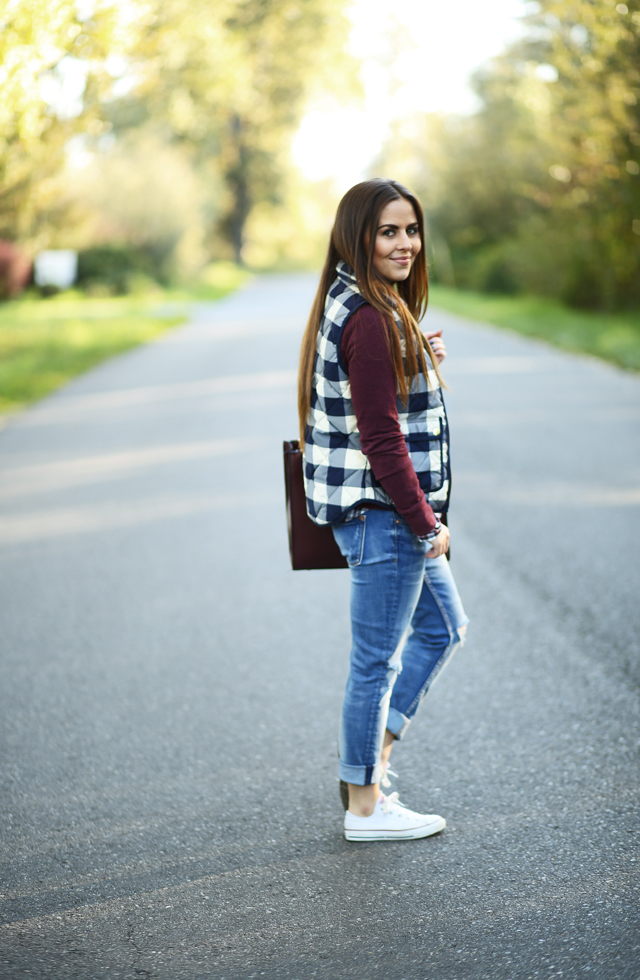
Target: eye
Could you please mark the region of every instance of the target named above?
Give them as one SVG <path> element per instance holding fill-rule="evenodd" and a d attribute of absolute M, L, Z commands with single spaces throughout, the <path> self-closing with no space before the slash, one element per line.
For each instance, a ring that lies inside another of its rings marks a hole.
<path fill-rule="evenodd" d="M 394 229 L 388 228 L 386 228 L 381 230 L 381 235 L 384 237 L 390 238 L 394 236 L 395 232 Z"/>
<path fill-rule="evenodd" d="M 413 225 L 411 225 L 407 227 L 407 234 L 411 236 L 414 235 L 419 235 L 419 228 L 417 224 Z"/>

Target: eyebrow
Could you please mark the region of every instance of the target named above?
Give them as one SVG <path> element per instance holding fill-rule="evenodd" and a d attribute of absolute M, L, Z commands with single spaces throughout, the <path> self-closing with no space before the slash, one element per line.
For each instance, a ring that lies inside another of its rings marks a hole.
<path fill-rule="evenodd" d="M 382 228 L 398 229 L 399 225 L 392 223 L 383 223 L 378 226 L 378 230 Z M 410 227 L 418 224 L 417 220 L 410 222 L 405 227 Z"/>

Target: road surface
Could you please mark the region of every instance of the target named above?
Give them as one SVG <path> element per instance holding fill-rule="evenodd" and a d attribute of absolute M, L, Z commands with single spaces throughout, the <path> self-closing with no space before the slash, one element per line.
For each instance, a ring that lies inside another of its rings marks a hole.
<path fill-rule="evenodd" d="M 393 761 L 403 801 L 447 818 L 446 832 L 424 841 L 356 844 L 343 841 L 336 771 L 336 727 L 348 656 L 348 571 L 292 572 L 288 566 L 280 443 L 296 434 L 294 379 L 299 341 L 314 287 L 312 277 L 264 277 L 221 303 L 199 306 L 191 324 L 99 367 L 12 421 L 0 435 L 2 837 L 0 977 L 69 980 L 344 980 L 545 980 L 549 977 L 636 980 L 640 975 L 638 813 L 640 556 L 640 377 L 432 309 L 425 326 L 443 327 L 450 354 L 445 366 L 453 439 L 452 565 L 471 621 L 468 642 L 439 680 Z"/>

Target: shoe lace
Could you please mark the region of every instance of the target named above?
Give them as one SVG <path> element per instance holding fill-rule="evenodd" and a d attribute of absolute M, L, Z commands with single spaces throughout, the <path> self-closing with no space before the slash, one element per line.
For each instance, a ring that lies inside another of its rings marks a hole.
<path fill-rule="evenodd" d="M 402 806 L 399 800 L 399 792 L 394 792 L 385 797 L 383 793 L 384 798 L 383 811 L 385 814 L 389 812 L 391 805 L 397 805 Z"/>
<path fill-rule="evenodd" d="M 380 781 L 382 786 L 388 788 L 392 785 L 388 777 L 391 776 L 398 778 L 398 774 L 389 768 L 389 763 L 385 763 L 383 766 L 382 776 Z"/>

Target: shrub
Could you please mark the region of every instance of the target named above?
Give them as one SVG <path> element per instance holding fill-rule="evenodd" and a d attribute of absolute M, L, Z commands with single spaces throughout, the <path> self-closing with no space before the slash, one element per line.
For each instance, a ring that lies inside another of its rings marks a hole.
<path fill-rule="evenodd" d="M 30 281 L 32 266 L 31 262 L 17 246 L 10 242 L 0 240 L 0 300 L 13 298 L 21 293 Z"/>
<path fill-rule="evenodd" d="M 143 250 L 127 245 L 103 245 L 82 250 L 78 256 L 78 268 L 77 285 L 84 289 L 100 286 L 105 287 L 110 293 L 121 295 L 129 292 L 133 281 L 141 275 L 153 277 L 152 262 Z"/>

